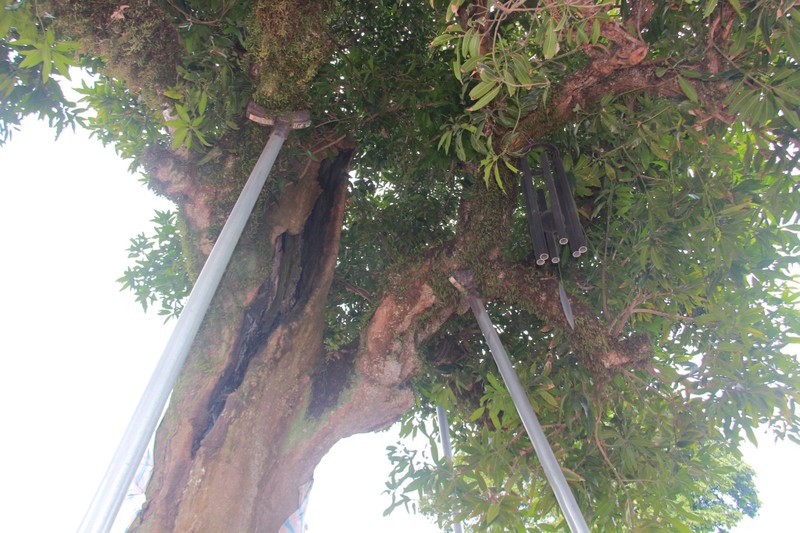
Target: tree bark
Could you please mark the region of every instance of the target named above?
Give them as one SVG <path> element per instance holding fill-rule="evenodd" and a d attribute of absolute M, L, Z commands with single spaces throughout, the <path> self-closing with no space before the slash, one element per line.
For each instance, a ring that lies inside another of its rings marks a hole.
<path fill-rule="evenodd" d="M 314 385 L 311 376 L 326 356 L 323 349 L 324 307 L 336 263 L 347 182 L 346 172 L 351 152 L 343 149 L 336 158 L 313 166 L 286 195 L 292 209 L 275 208 L 262 216 L 270 223 L 259 234 L 270 243 L 266 254 L 260 246 L 240 246 L 221 285 L 177 386 L 156 440 L 156 470 L 148 489 L 148 502 L 134 531 L 275 531 L 297 506 L 297 487 L 308 481 L 322 455 L 341 435 L 321 431 L 323 423 L 305 423 Z"/>

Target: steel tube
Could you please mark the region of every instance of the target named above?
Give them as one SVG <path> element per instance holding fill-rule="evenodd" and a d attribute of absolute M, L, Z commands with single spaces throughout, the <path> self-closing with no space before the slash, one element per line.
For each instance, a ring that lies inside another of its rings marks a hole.
<path fill-rule="evenodd" d="M 437 407 L 437 418 L 444 454 L 450 464 L 453 465 L 453 453 L 450 440 L 449 427 L 447 415 L 442 405 L 440 403 Z M 454 522 L 453 527 L 454 533 L 463 533 L 462 527 L 460 522 Z"/>
<path fill-rule="evenodd" d="M 468 295 L 467 299 L 494 358 L 526 430 L 530 438 L 543 469 L 572 533 L 589 533 L 589 528 L 548 442 L 539 422 L 499 337 L 483 305 L 475 295 Z"/>
<path fill-rule="evenodd" d="M 546 204 L 545 193 L 543 189 L 537 189 L 537 199 L 540 209 L 543 213 L 541 218 L 543 223 L 546 248 L 548 250 L 550 261 L 554 264 L 560 263 L 560 256 L 557 244 L 553 232 L 554 223 L 552 211 L 546 210 Z"/>
<path fill-rule="evenodd" d="M 277 123 L 217 240 L 190 294 L 151 378 L 139 402 L 113 458 L 79 529 L 79 533 L 107 533 L 112 527 L 144 452 L 155 429 L 202 321 L 265 182 L 290 129 L 289 123 L 283 121 Z"/>
<path fill-rule="evenodd" d="M 547 249 L 541 215 L 532 181 L 532 172 L 528 160 L 528 156 L 526 155 L 520 158 L 519 163 L 522 170 L 522 176 L 523 194 L 525 202 L 527 219 L 530 234 L 534 251 L 535 261 L 537 265 L 544 265 L 549 256 Z"/>
<path fill-rule="evenodd" d="M 558 242 L 562 245 L 567 244 L 569 240 L 565 224 L 565 220 L 552 172 L 552 168 L 546 152 L 542 152 L 540 156 L 540 160 L 543 174 L 549 195 L 550 203 L 550 210 L 553 214 L 554 223 L 555 227 L 555 231 L 558 235 Z"/>
<path fill-rule="evenodd" d="M 556 172 L 556 180 L 555 182 L 559 200 L 564 216 L 569 243 L 573 257 L 578 257 L 587 251 L 586 242 L 575 202 L 566 174 L 560 154 L 557 149 L 553 146 L 553 161 Z"/>

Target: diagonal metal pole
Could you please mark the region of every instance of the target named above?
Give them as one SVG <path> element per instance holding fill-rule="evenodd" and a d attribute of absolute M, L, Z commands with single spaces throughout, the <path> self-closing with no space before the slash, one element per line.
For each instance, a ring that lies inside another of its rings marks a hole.
<path fill-rule="evenodd" d="M 308 124 L 307 111 L 277 120 L 267 143 L 250 175 L 203 268 L 190 294 L 151 378 L 143 394 L 103 479 L 78 531 L 82 533 L 107 533 L 112 527 L 142 457 L 146 449 L 198 330 L 268 175 L 290 130 Z"/>
<path fill-rule="evenodd" d="M 450 438 L 449 429 L 449 425 L 446 412 L 440 403 L 437 407 L 437 419 L 444 452 L 447 459 L 451 466 L 453 463 L 453 453 Z M 453 522 L 453 529 L 454 533 L 463 533 L 461 522 Z"/>
<path fill-rule="evenodd" d="M 589 533 L 590 530 L 548 442 L 535 413 L 503 346 L 501 341 L 481 301 L 452 276 L 449 281 L 462 293 L 474 314 L 493 356 L 535 450 L 543 469 L 572 533 Z"/>

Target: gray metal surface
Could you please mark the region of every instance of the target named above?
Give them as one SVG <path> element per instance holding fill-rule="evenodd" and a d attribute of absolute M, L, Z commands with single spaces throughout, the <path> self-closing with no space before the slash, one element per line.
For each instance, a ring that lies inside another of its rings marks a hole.
<path fill-rule="evenodd" d="M 450 439 L 449 426 L 447 415 L 442 405 L 441 404 L 437 406 L 437 418 L 442 444 L 443 450 L 448 461 L 452 466 L 453 462 L 453 453 Z M 460 522 L 454 522 L 453 527 L 454 533 L 463 533 L 462 527 Z"/>
<path fill-rule="evenodd" d="M 589 533 L 589 528 L 549 444 L 536 415 L 503 346 L 501 341 L 483 305 L 475 295 L 468 295 L 467 300 L 475 316 L 512 398 L 525 428 L 532 442 L 533 446 L 571 531 L 575 533 Z"/>
<path fill-rule="evenodd" d="M 286 122 L 280 122 L 275 126 L 263 151 L 251 173 L 192 290 L 170 338 L 125 432 L 116 452 L 78 531 L 82 533 L 106 533 L 112 527 L 139 464 L 162 413 L 172 389 L 207 310 L 266 179 L 289 132 L 291 126 Z"/>

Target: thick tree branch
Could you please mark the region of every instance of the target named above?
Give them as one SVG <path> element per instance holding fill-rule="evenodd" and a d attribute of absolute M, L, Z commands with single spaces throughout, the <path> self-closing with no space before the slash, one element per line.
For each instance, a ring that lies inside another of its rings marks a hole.
<path fill-rule="evenodd" d="M 572 73 L 552 90 L 553 97 L 547 107 L 539 109 L 521 121 L 519 130 L 525 133 L 513 146 L 518 149 L 527 139 L 540 138 L 572 119 L 580 112 L 592 108 L 603 96 L 642 92 L 665 98 L 687 98 L 678 83 L 679 73 L 674 70 L 663 71 L 668 65 L 661 60 L 645 61 L 649 47 L 644 40 L 626 30 L 622 24 L 607 21 L 601 27 L 601 35 L 612 43 L 610 47 L 595 46 L 587 47 L 586 51 L 589 61 L 584 67 Z M 712 79 L 687 81 L 694 85 L 706 110 L 697 112 L 703 120 L 715 119 L 728 123 L 733 120 L 718 103 L 729 88 L 725 80 L 714 80 L 713 76 L 723 70 L 725 58 L 719 51 L 719 45 L 729 38 L 735 16 L 733 9 L 728 4 L 718 9 L 708 26 L 706 42 L 708 49 L 701 62 L 687 63 L 684 68 L 710 75 Z M 625 23 L 631 31 L 637 31 L 652 18 L 652 3 L 647 1 L 632 3 L 632 11 Z"/>
<path fill-rule="evenodd" d="M 571 348 L 593 369 L 608 369 L 640 364 L 649 360 L 652 356 L 652 348 L 648 340 L 642 337 L 621 338 L 617 336 L 610 336 L 606 324 L 593 309 L 574 298 L 569 298 L 576 325 L 573 331 L 568 324 L 561 305 L 557 279 L 538 276 L 529 268 L 499 261 L 492 264 L 491 268 L 495 275 L 492 279 L 483 280 L 483 295 L 489 299 L 497 299 L 530 311 L 551 325 L 563 329 L 570 340 Z"/>

